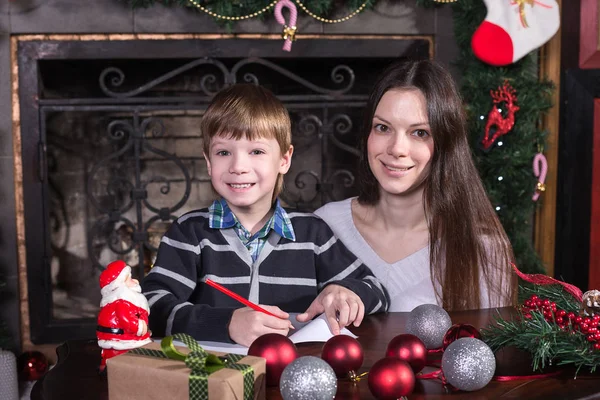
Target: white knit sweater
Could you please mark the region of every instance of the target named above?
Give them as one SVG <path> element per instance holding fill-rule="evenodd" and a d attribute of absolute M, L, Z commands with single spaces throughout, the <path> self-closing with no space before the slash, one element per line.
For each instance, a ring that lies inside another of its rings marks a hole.
<path fill-rule="evenodd" d="M 392 264 L 381 259 L 365 240 L 357 229 L 354 223 L 351 210 L 351 203 L 354 197 L 337 202 L 331 202 L 316 210 L 315 214 L 325 220 L 345 246 L 356 255 L 371 269 L 373 273 L 384 285 L 388 291 L 390 298 L 389 311 L 410 311 L 415 307 L 422 304 L 441 304 L 436 298 L 430 272 L 429 245 Z M 481 284 L 481 308 L 487 308 L 505 306 L 499 301 L 490 299 L 486 285 Z"/>

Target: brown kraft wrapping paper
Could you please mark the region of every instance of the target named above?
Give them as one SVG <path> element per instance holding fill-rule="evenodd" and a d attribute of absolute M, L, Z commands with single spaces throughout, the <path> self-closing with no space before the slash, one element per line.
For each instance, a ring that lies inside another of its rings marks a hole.
<path fill-rule="evenodd" d="M 189 375 L 191 371 L 183 361 L 125 353 L 107 360 L 107 372 L 109 395 L 109 400 L 153 400 L 189 400 Z M 208 378 L 208 387 L 209 399 L 228 400 L 243 400 L 243 380 L 241 372 L 233 369 L 224 368 L 211 374 Z M 249 365 L 254 369 L 254 400 L 265 400 L 265 383 L 266 361 L 262 357 L 246 356 L 237 363 Z M 154 350 L 161 350 L 160 343 L 153 342 L 142 347 Z M 176 346 L 180 352 L 187 354 L 190 350 L 185 347 Z M 223 356 L 227 353 L 209 352 L 218 356 Z"/>

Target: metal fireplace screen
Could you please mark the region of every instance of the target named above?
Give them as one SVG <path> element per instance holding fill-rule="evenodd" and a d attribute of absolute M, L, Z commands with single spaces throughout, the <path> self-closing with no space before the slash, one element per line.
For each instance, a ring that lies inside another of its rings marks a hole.
<path fill-rule="evenodd" d="M 116 259 L 126 260 L 140 278 L 151 268 L 161 236 L 176 217 L 190 210 L 207 206 L 214 198 L 203 157 L 199 123 L 210 99 L 221 87 L 241 81 L 267 86 L 284 102 L 292 117 L 294 154 L 291 171 L 286 175 L 283 201 L 290 207 L 310 212 L 325 203 L 354 195 L 357 158 L 357 134 L 369 90 L 378 71 L 399 57 L 430 57 L 430 41 L 424 38 L 325 38 L 298 41 L 290 55 L 279 51 L 279 41 L 261 40 L 61 41 L 21 41 L 18 48 L 24 200 L 31 336 L 33 343 L 46 343 L 81 337 L 92 337 L 100 299 L 98 277 L 105 264 Z"/>

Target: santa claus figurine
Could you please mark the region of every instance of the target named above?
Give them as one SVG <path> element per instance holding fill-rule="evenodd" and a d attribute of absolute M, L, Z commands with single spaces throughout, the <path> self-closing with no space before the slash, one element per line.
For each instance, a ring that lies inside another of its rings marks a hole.
<path fill-rule="evenodd" d="M 104 372 L 106 365 L 106 360 L 123 353 L 130 349 L 139 347 L 151 342 L 150 335 L 148 328 L 149 306 L 146 298 L 141 292 L 141 288 L 138 281 L 131 276 L 131 268 L 124 262 L 119 260 L 110 263 L 101 274 L 99 279 L 102 298 L 97 323 L 97 334 L 98 344 L 102 349 L 102 357 L 99 371 Z"/>

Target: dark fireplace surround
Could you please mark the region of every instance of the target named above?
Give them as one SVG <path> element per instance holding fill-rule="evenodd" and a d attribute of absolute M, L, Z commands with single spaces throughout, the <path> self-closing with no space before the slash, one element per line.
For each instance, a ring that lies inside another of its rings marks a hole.
<path fill-rule="evenodd" d="M 295 151 L 291 171 L 286 175 L 283 199 L 288 206 L 310 211 L 327 202 L 354 196 L 358 131 L 367 94 L 378 71 L 399 57 L 433 58 L 433 45 L 431 36 L 356 36 L 312 35 L 295 42 L 291 53 L 283 52 L 279 35 L 198 35 L 156 35 L 72 36 L 17 37 L 14 55 L 18 68 L 18 89 L 14 91 L 19 109 L 19 123 L 15 125 L 15 181 L 17 185 L 17 228 L 25 239 L 19 245 L 20 288 L 26 288 L 26 307 L 22 307 L 22 329 L 33 344 L 55 343 L 68 339 L 93 337 L 99 300 L 98 275 L 106 263 L 119 257 L 127 261 L 140 279 L 150 267 L 162 233 L 173 219 L 191 209 L 206 206 L 213 196 L 200 149 L 202 140 L 197 124 L 214 93 L 223 86 L 238 82 L 258 83 L 271 89 L 289 109 L 292 120 Z"/>

